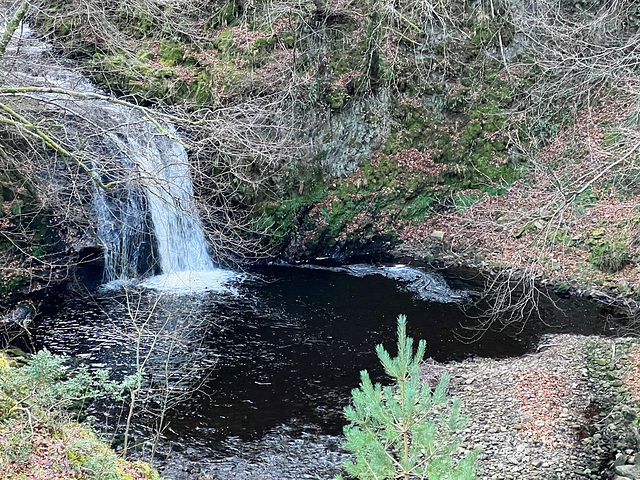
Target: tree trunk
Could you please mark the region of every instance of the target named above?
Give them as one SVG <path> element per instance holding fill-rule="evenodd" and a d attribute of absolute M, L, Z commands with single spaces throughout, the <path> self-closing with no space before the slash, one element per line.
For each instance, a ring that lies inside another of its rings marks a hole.
<path fill-rule="evenodd" d="M 7 47 L 11 40 L 15 32 L 27 13 L 28 7 L 28 1 L 24 0 L 20 5 L 9 22 L 7 23 L 5 31 L 0 41 L 0 58 L 4 55 Z"/>

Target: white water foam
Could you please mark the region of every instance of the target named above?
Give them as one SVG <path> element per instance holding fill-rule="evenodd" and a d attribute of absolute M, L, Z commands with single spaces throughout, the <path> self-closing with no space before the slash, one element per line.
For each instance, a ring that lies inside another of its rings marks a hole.
<path fill-rule="evenodd" d="M 235 285 L 244 280 L 244 276 L 229 270 L 215 268 L 212 270 L 203 272 L 199 271 L 183 271 L 157 275 L 148 278 L 138 279 L 117 279 L 104 283 L 100 288 L 106 291 L 118 291 L 128 287 L 133 288 L 142 288 L 159 291 L 164 294 L 182 295 L 209 292 L 237 295 L 238 291 Z"/>
<path fill-rule="evenodd" d="M 358 277 L 373 275 L 380 275 L 398 281 L 400 288 L 413 293 L 421 300 L 442 303 L 457 303 L 469 300 L 469 295 L 466 291 L 451 289 L 445 279 L 436 272 L 431 272 L 401 264 L 392 266 L 363 264 L 354 264 L 340 267 L 327 267 L 315 265 L 296 265 L 296 267 L 342 272 Z"/>
<path fill-rule="evenodd" d="M 238 294 L 238 290 L 232 285 L 241 280 L 241 276 L 234 272 L 227 270 L 216 268 L 206 271 L 180 271 L 154 276 L 144 280 L 139 284 L 143 287 L 173 294 L 184 294 L 213 291 L 219 293 Z"/>

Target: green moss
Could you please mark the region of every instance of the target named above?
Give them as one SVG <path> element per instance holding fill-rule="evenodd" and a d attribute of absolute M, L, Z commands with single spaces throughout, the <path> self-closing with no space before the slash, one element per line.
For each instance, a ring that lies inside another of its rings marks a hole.
<path fill-rule="evenodd" d="M 355 48 L 345 48 L 345 45 L 338 44 L 331 50 L 328 69 L 332 76 L 336 78 L 341 74 L 353 71 L 360 71 L 363 65 L 363 58 L 367 50 L 367 46 L 364 42 L 360 42 Z"/>
<path fill-rule="evenodd" d="M 159 475 L 157 471 L 151 468 L 149 464 L 141 461 L 136 461 L 133 465 L 137 472 L 142 475 L 146 479 L 155 480 L 159 480 Z"/>
<path fill-rule="evenodd" d="M 55 30 L 56 36 L 57 36 L 63 39 L 71 34 L 74 30 L 74 22 L 70 20 L 64 20 L 57 24 L 57 28 Z"/>
<path fill-rule="evenodd" d="M 626 240 L 619 238 L 611 240 L 606 240 L 594 246 L 589 257 L 589 262 L 601 270 L 605 272 L 615 273 L 623 269 L 630 261 L 630 257 Z"/>
<path fill-rule="evenodd" d="M 379 190 L 385 187 L 390 187 L 394 186 L 398 175 L 398 166 L 395 160 L 387 156 L 383 156 L 374 167 L 369 160 L 362 166 L 362 171 L 369 187 L 370 191 Z"/>
<path fill-rule="evenodd" d="M 259 203 L 256 207 L 253 223 L 256 230 L 269 232 L 272 235 L 264 240 L 271 246 L 275 246 L 287 241 L 294 237 L 299 231 L 301 222 L 306 215 L 305 209 L 308 210 L 312 204 L 319 202 L 326 197 L 327 193 L 326 186 L 320 183 L 313 192 L 302 196 L 296 195 L 291 198 L 278 203 L 270 202 L 265 202 Z"/>
<path fill-rule="evenodd" d="M 427 213 L 431 210 L 435 200 L 434 194 L 430 192 L 421 194 L 412 199 L 399 213 L 399 218 L 411 221 L 422 221 Z"/>
<path fill-rule="evenodd" d="M 434 114 L 423 108 L 402 103 L 394 105 L 393 114 L 394 123 L 397 125 L 392 132 L 385 145 L 384 152 L 388 154 L 394 154 L 402 150 L 414 148 L 420 151 L 425 151 L 435 146 L 438 142 L 438 138 L 445 134 L 437 126 L 437 121 Z"/>
<path fill-rule="evenodd" d="M 591 188 L 587 188 L 586 190 L 577 195 L 573 202 L 575 205 L 583 207 L 593 207 L 598 201 L 601 197 L 600 193 L 594 192 Z"/>
<path fill-rule="evenodd" d="M 185 59 L 183 48 L 183 45 L 179 43 L 173 42 L 163 39 L 161 42 L 158 54 L 161 61 L 167 65 L 174 66 L 183 64 Z"/>
<path fill-rule="evenodd" d="M 233 33 L 231 29 L 224 29 L 219 35 L 213 43 L 214 47 L 220 51 L 220 52 L 224 52 L 229 53 L 234 47 L 234 40 Z"/>
<path fill-rule="evenodd" d="M 356 215 L 364 210 L 366 199 L 361 199 L 359 200 L 349 200 L 345 202 L 339 200 L 332 202 L 330 210 L 324 212 L 323 218 L 329 224 L 323 233 L 331 239 L 338 236 L 342 232 L 344 228 Z"/>
<path fill-rule="evenodd" d="M 215 100 L 216 95 L 227 90 L 246 74 L 235 69 L 232 62 L 208 66 L 198 65 L 191 56 L 185 57 L 177 44 L 167 44 L 164 50 L 165 55 L 163 61 L 166 66 L 159 68 L 155 64 L 151 64 L 146 53 L 132 60 L 120 55 L 94 54 L 92 62 L 92 71 L 104 82 L 106 77 L 111 89 L 133 94 L 141 100 L 172 104 L 190 100 L 200 105 L 205 105 Z M 168 64 L 182 61 L 182 66 L 188 68 L 193 77 L 188 80 L 181 80 L 173 65 Z"/>
<path fill-rule="evenodd" d="M 345 89 L 341 87 L 331 87 L 328 92 L 327 97 L 327 101 L 330 107 L 335 110 L 342 108 L 344 105 L 347 97 L 347 93 Z"/>
<path fill-rule="evenodd" d="M 471 43 L 477 46 L 486 45 L 490 44 L 493 40 L 497 33 L 492 29 L 491 25 L 486 21 L 480 20 L 473 23 L 471 38 Z"/>
<path fill-rule="evenodd" d="M 191 92 L 190 97 L 198 104 L 204 105 L 210 102 L 213 98 L 213 80 L 209 74 L 205 72 L 200 72 L 196 82 L 190 86 Z"/>
<path fill-rule="evenodd" d="M 272 50 L 276 43 L 276 39 L 273 35 L 269 37 L 259 38 L 254 41 L 251 47 L 254 52 L 261 52 L 268 51 Z"/>

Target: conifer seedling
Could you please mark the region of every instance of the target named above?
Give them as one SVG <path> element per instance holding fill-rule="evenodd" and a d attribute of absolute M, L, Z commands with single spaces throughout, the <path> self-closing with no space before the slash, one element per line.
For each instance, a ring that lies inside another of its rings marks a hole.
<path fill-rule="evenodd" d="M 398 318 L 398 356 L 392 358 L 382 345 L 377 345 L 376 352 L 385 370 L 396 382 L 393 386 L 382 387 L 379 383 L 373 384 L 367 371 L 362 370 L 360 387 L 352 390 L 352 402 L 344 411 L 348 424 L 344 429 L 344 448 L 356 457 L 351 461 L 345 462 L 344 467 L 350 477 L 361 480 L 474 480 L 478 451 L 471 452 L 457 462 L 454 457 L 459 451 L 461 440 L 457 433 L 465 425 L 466 419 L 460 415 L 460 399 L 456 398 L 450 403 L 447 396 L 449 375 L 443 374 L 437 387 L 433 392 L 428 384 L 420 382 L 419 367 L 425 353 L 426 343 L 421 339 L 414 355 L 412 338 L 406 336 L 406 317 L 402 314 Z"/>

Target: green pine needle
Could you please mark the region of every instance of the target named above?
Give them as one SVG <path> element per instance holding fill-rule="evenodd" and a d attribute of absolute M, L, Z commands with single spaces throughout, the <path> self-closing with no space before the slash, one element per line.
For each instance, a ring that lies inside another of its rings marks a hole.
<path fill-rule="evenodd" d="M 395 385 L 383 388 L 379 383 L 373 384 L 367 371 L 362 371 L 360 387 L 352 390 L 352 404 L 345 408 L 344 413 L 349 424 L 344 428 L 345 441 L 343 445 L 346 450 L 354 455 L 354 460 L 345 462 L 344 468 L 351 477 L 362 480 L 436 480 L 475 480 L 478 451 L 472 452 L 457 463 L 453 461 L 452 454 L 456 452 L 462 440 L 455 434 L 464 427 L 466 420 L 460 413 L 462 403 L 457 398 L 452 401 L 447 414 L 445 406 L 450 402 L 446 394 L 449 382 L 449 376 L 444 374 L 433 393 L 427 384 L 421 384 L 419 370 L 426 351 L 426 342 L 421 339 L 414 354 L 414 340 L 406 335 L 406 317 L 399 314 L 398 321 L 397 357 L 392 357 L 382 345 L 376 345 L 376 353 L 386 373 L 394 379 Z"/>

